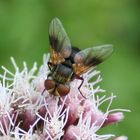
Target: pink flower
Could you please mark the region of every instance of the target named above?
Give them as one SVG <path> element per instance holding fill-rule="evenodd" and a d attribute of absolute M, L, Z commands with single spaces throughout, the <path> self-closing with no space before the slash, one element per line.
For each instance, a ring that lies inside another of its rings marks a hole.
<path fill-rule="evenodd" d="M 86 99 L 82 97 L 78 89 L 80 81 L 76 79 L 69 84 L 71 88 L 70 92 L 67 96 L 63 97 L 59 97 L 55 96 L 49 94 L 47 90 L 43 94 L 41 94 L 44 89 L 44 82 L 47 77 L 49 70 L 47 64 L 49 56 L 44 56 L 44 62 L 37 72 L 37 65 L 35 62 L 32 69 L 28 71 L 27 65 L 24 61 L 23 65 L 23 69 L 20 71 L 13 58 L 11 58 L 15 71 L 14 73 L 10 72 L 7 68 L 3 67 L 4 74 L 0 76 L 2 80 L 2 83 L 0 83 L 0 92 L 1 96 L 0 101 L 0 130 L 1 132 L 0 139 L 11 140 L 15 139 L 20 140 L 25 140 L 29 139 L 36 140 L 36 139 L 41 140 L 103 140 L 112 139 L 115 137 L 114 134 L 106 134 L 98 135 L 98 130 L 108 125 L 122 121 L 124 118 L 122 111 L 126 111 L 128 110 L 118 109 L 110 110 L 111 103 L 115 97 L 112 93 L 110 97 L 106 97 L 105 90 L 101 89 L 97 84 L 102 80 L 99 74 L 100 72 L 94 69 L 89 71 L 83 75 L 84 82 L 81 88 L 82 93 L 86 98 Z M 109 102 L 107 109 L 103 112 L 100 108 L 105 102 Z M 122 136 L 121 137 L 117 137 L 113 140 L 126 140 L 126 137 Z M 92 82 L 88 82 L 93 76 L 96 80 Z M 102 98 L 98 96 L 98 93 L 102 94 Z"/>

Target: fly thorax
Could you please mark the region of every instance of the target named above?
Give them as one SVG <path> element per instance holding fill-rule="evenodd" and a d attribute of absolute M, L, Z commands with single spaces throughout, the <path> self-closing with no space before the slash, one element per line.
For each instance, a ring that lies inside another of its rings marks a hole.
<path fill-rule="evenodd" d="M 71 80 L 72 75 L 73 73 L 73 69 L 70 67 L 68 67 L 62 64 L 58 64 L 55 70 L 54 71 L 52 76 L 54 80 L 58 82 L 59 83 L 63 83 L 64 84 Z"/>

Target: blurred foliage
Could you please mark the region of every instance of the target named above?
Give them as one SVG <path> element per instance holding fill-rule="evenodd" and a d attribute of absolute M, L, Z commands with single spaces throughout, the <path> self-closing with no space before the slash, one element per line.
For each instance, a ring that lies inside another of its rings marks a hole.
<path fill-rule="evenodd" d="M 131 109 L 132 113 L 125 113 L 126 119 L 118 125 L 109 127 L 102 131 L 109 133 L 114 132 L 118 135 L 124 134 L 129 136 L 129 139 L 139 140 L 140 135 L 139 131 L 140 117 L 140 111 L 139 107 L 140 103 L 140 58 L 140 42 L 139 38 L 140 34 L 140 19 L 139 15 L 140 11 L 139 5 L 140 1 L 136 0 L 85 0 L 87 1 L 76 0 L 70 1 L 64 0 L 0 0 L 0 64 L 12 69 L 12 67 L 9 57 L 13 56 L 17 62 L 18 65 L 22 66 L 21 62 L 24 60 L 28 62 L 30 68 L 35 60 L 41 65 L 43 53 L 48 53 L 49 49 L 48 40 L 48 27 L 50 20 L 54 17 L 60 18 L 71 40 L 72 44 L 81 48 L 89 47 L 93 45 L 106 44 L 113 44 L 115 49 L 111 58 L 97 68 L 102 70 L 103 79 L 102 88 L 107 89 L 107 93 L 113 92 L 119 97 L 114 102 L 112 107 L 125 108 Z M 4 72 L 1 69 L 0 72 Z"/>

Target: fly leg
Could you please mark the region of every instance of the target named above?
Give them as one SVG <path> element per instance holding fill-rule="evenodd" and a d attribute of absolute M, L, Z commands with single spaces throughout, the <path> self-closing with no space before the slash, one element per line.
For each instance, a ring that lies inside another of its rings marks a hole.
<path fill-rule="evenodd" d="M 52 72 L 52 66 L 54 66 L 54 64 L 50 62 L 48 62 L 48 66 L 50 71 Z"/>
<path fill-rule="evenodd" d="M 82 86 L 84 81 L 83 77 L 81 77 L 77 75 L 76 74 L 76 79 L 77 79 L 81 80 L 81 84 L 79 85 L 78 89 L 80 93 L 83 98 L 87 99 L 82 93 L 80 89 Z"/>
<path fill-rule="evenodd" d="M 42 95 L 43 95 L 46 89 L 44 87 L 44 89 L 41 94 Z"/>

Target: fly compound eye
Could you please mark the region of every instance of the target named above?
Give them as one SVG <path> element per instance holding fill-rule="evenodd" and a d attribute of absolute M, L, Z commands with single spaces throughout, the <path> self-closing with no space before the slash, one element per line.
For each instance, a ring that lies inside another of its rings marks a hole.
<path fill-rule="evenodd" d="M 70 87 L 67 85 L 59 84 L 57 87 L 57 92 L 58 92 L 60 96 L 64 96 L 68 94 L 70 90 Z"/>
<path fill-rule="evenodd" d="M 44 86 L 45 84 L 45 89 L 48 90 L 49 93 L 53 92 L 55 88 L 56 84 L 54 83 L 56 82 L 50 79 L 46 79 L 48 80 L 45 80 Z"/>

